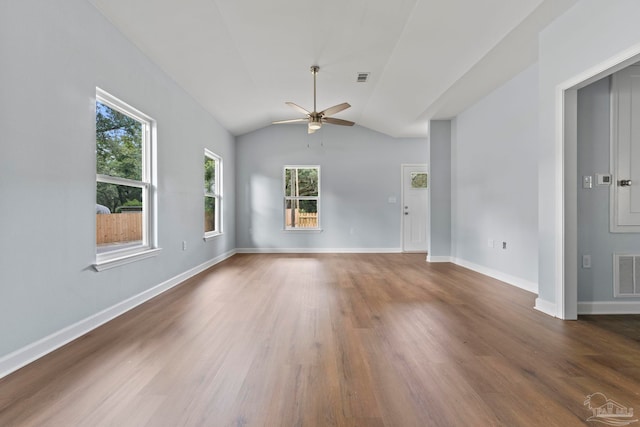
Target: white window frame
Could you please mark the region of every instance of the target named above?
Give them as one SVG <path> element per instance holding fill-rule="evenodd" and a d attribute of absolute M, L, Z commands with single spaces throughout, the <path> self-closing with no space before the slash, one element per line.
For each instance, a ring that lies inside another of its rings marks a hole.
<path fill-rule="evenodd" d="M 222 157 L 205 148 L 204 152 L 204 156 L 215 161 L 215 175 L 214 180 L 216 188 L 211 191 L 204 190 L 204 196 L 214 198 L 214 207 L 215 211 L 214 224 L 215 231 L 204 232 L 204 240 L 206 241 L 223 234 L 223 223 L 222 219 L 223 201 L 223 186 L 222 179 L 223 175 L 222 171 L 223 165 Z M 205 208 L 204 203 L 203 202 L 203 213 Z M 203 172 L 203 179 L 204 177 L 204 170 Z"/>
<path fill-rule="evenodd" d="M 142 243 L 134 247 L 97 254 L 94 269 L 100 271 L 154 256 L 161 250 L 157 246 L 157 238 L 156 217 L 157 213 L 156 192 L 155 155 L 156 139 L 156 124 L 155 120 L 100 88 L 96 88 L 96 101 L 105 105 L 142 123 L 143 128 L 142 137 L 142 173 L 140 181 L 100 174 L 96 174 L 96 182 L 142 188 L 143 215 L 142 234 Z"/>
<path fill-rule="evenodd" d="M 282 188 L 283 194 L 283 225 L 284 231 L 299 232 L 317 232 L 322 231 L 321 224 L 321 169 L 320 165 L 284 165 L 283 170 Z M 287 169 L 317 169 L 318 173 L 318 196 L 286 196 L 286 173 Z M 287 201 L 297 201 L 304 200 L 316 200 L 317 210 L 317 227 L 291 227 L 287 226 Z"/>

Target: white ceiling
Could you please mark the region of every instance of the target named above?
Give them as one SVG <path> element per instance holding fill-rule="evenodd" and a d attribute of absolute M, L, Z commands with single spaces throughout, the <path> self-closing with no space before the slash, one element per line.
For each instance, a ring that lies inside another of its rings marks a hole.
<path fill-rule="evenodd" d="M 537 60 L 537 33 L 578 0 L 326 0 L 320 1 L 298 0 L 89 0 L 123 33 L 191 95 L 235 136 L 269 125 L 274 120 L 302 117 L 283 102 L 292 101 L 311 111 L 313 104 L 311 65 L 318 64 L 318 111 L 347 101 L 353 106 L 335 116 L 395 137 L 426 136 L 429 118 L 451 118 Z M 357 72 L 371 72 L 368 83 L 356 83 Z"/>

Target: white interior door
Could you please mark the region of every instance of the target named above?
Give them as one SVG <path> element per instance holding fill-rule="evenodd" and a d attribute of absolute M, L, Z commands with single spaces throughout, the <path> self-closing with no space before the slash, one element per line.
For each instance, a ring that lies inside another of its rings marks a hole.
<path fill-rule="evenodd" d="M 402 165 L 402 227 L 403 231 L 402 236 L 403 241 L 402 246 L 404 252 L 427 252 L 427 200 L 428 175 L 426 165 Z"/>
<path fill-rule="evenodd" d="M 612 100 L 613 107 L 612 124 L 612 136 L 613 184 L 611 188 L 612 194 L 612 217 L 611 232 L 640 232 L 640 66 L 631 66 L 618 72 L 613 75 Z"/>

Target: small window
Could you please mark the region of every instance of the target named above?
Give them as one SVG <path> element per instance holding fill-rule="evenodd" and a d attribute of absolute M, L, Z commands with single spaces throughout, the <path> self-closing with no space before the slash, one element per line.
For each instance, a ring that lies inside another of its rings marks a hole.
<path fill-rule="evenodd" d="M 320 220 L 319 216 L 320 208 L 320 166 L 286 166 L 284 169 L 284 203 L 285 229 L 291 230 L 320 229 Z"/>
<path fill-rule="evenodd" d="M 222 233 L 221 227 L 222 189 L 221 176 L 222 162 L 221 158 L 212 152 L 205 149 L 204 158 L 204 225 L 205 239 Z"/>
<path fill-rule="evenodd" d="M 151 223 L 154 212 L 151 155 L 154 124 L 152 119 L 102 90 L 97 89 L 96 98 L 96 242 L 97 266 L 102 262 L 137 254 L 152 249 L 154 240 Z"/>
<path fill-rule="evenodd" d="M 417 189 L 422 188 L 427 188 L 427 177 L 428 177 L 427 173 L 413 172 L 411 172 L 411 188 Z"/>

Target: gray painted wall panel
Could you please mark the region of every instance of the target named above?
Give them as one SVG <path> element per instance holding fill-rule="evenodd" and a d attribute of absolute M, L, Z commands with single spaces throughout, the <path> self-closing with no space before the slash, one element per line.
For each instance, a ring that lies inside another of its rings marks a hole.
<path fill-rule="evenodd" d="M 326 125 L 318 132 L 308 135 L 304 125 L 276 125 L 237 137 L 237 248 L 294 249 L 401 249 L 401 163 L 427 163 L 427 140 L 419 138 L 393 138 L 359 126 L 345 127 Z M 321 220 L 322 232 L 283 232 L 283 200 L 282 177 L 284 165 L 321 165 Z M 388 203 L 389 196 L 396 198 L 396 203 Z"/>
<path fill-rule="evenodd" d="M 537 270 L 537 127 L 538 123 L 537 108 L 537 67 L 535 64 L 458 116 L 454 122 L 455 134 L 453 141 L 452 174 L 453 238 L 454 257 L 533 283 L 538 283 Z M 507 241 L 507 250 L 502 249 L 502 241 Z M 495 242 L 495 247 L 489 247 L 489 239 Z"/>
<path fill-rule="evenodd" d="M 435 120 L 430 122 L 429 137 L 430 161 L 429 167 L 430 177 L 430 224 L 429 255 L 433 257 L 451 257 L 451 120 Z"/>
<path fill-rule="evenodd" d="M 0 327 L 0 357 L 49 335 L 235 248 L 234 177 L 235 150 L 232 136 L 129 42 L 86 0 L 70 0 L 61 2 L 12 0 L 0 2 L 0 53 L 3 59 L 0 69 L 0 146 Z M 157 120 L 158 130 L 158 210 L 159 244 L 163 249 L 159 256 L 98 273 L 91 268 L 95 251 L 95 89 L 97 85 Z M 204 146 L 223 156 L 225 164 L 225 235 L 206 243 L 202 241 L 203 229 L 202 167 Z M 182 240 L 187 240 L 188 251 L 182 251 Z"/>

